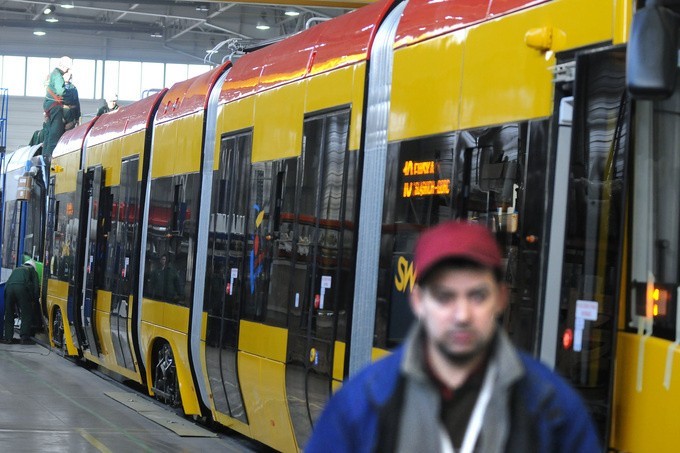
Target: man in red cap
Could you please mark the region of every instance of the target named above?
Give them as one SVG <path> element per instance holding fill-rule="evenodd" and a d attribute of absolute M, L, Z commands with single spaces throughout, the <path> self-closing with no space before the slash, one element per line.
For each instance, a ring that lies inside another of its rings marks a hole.
<path fill-rule="evenodd" d="M 508 291 L 502 279 L 502 257 L 494 236 L 483 226 L 450 220 L 430 228 L 421 235 L 415 247 L 416 283 L 410 297 L 411 307 L 417 320 L 403 345 L 388 357 L 373 364 L 345 383 L 342 389 L 332 397 L 316 425 L 305 451 L 380 452 L 567 452 L 602 452 L 595 428 L 580 397 L 563 379 L 529 356 L 517 351 L 497 321 L 507 304 Z"/>

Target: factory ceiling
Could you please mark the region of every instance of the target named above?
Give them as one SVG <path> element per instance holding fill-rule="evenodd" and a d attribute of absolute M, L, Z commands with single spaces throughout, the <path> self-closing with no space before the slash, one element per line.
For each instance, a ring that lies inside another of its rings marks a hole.
<path fill-rule="evenodd" d="M 49 55 L 69 54 L 75 58 L 90 58 L 152 60 L 154 55 L 164 61 L 184 61 L 217 63 L 236 52 L 266 44 L 297 32 L 371 2 L 373 0 L 302 0 L 280 1 L 267 3 L 214 1 L 169 0 L 105 1 L 60 0 L 50 1 L 16 0 L 0 0 L 0 54 Z"/>

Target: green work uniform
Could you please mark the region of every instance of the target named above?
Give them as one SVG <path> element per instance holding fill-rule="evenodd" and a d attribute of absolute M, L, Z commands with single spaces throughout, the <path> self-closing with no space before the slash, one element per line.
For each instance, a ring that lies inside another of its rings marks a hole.
<path fill-rule="evenodd" d="M 43 107 L 46 117 L 47 128 L 43 144 L 43 155 L 46 161 L 51 161 L 52 152 L 56 146 L 59 139 L 64 132 L 63 103 L 63 97 L 65 89 L 65 82 L 63 76 L 64 72 L 57 67 L 51 72 L 46 92 L 45 99 L 43 103 Z"/>
<path fill-rule="evenodd" d="M 4 340 L 12 340 L 14 333 L 14 314 L 17 306 L 19 306 L 21 322 L 20 335 L 21 339 L 28 339 L 31 335 L 33 311 L 34 307 L 38 300 L 40 292 L 39 279 L 36 271 L 31 265 L 25 265 L 15 268 L 12 272 L 9 278 L 5 284 L 4 294 L 5 306 L 4 329 Z"/>

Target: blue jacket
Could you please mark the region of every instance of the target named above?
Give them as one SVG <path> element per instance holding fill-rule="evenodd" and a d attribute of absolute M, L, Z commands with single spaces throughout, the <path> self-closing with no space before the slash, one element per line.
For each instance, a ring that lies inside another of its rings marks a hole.
<path fill-rule="evenodd" d="M 586 408 L 578 394 L 563 379 L 529 356 L 513 351 L 519 357 L 520 377 L 512 385 L 510 426 L 504 451 L 567 453 L 602 452 L 598 437 Z M 332 397 L 314 428 L 312 436 L 305 449 L 308 453 L 323 452 L 374 452 L 378 443 L 379 422 L 384 416 L 385 408 L 398 387 L 399 378 L 403 373 L 403 365 L 405 346 L 401 346 L 394 353 L 364 369 L 357 376 L 350 380 Z M 404 427 L 402 422 L 401 429 L 411 432 L 420 428 L 416 426 Z M 400 429 L 393 426 L 388 432 Z M 485 427 L 491 431 L 497 427 Z"/>

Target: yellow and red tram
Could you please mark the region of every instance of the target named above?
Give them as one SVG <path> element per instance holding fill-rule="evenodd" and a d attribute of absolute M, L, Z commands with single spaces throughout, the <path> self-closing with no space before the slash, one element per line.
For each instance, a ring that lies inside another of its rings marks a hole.
<path fill-rule="evenodd" d="M 418 233 L 427 226 L 449 218 L 464 218 L 490 226 L 503 246 L 511 301 L 503 322 L 514 341 L 556 368 L 582 392 L 611 449 L 625 451 L 672 451 L 680 432 L 673 411 L 680 406 L 677 378 L 677 298 L 680 237 L 677 175 L 680 168 L 674 149 L 680 96 L 665 85 L 666 100 L 638 100 L 629 95 L 625 64 L 646 68 L 644 60 L 630 58 L 629 49 L 646 42 L 643 33 L 630 35 L 632 16 L 647 17 L 650 11 L 672 26 L 674 4 L 645 6 L 619 0 L 504 0 L 472 1 L 382 0 L 249 54 L 65 133 L 51 161 L 44 275 L 51 341 L 64 350 L 148 387 L 148 392 L 196 417 L 207 417 L 284 452 L 302 449 L 325 402 L 345 378 L 401 341 L 411 320 L 406 299 L 415 279 L 411 250 Z M 668 37 L 659 50 L 671 48 L 672 61 L 677 43 Z M 661 97 L 662 89 L 648 89 L 645 95 Z"/>

